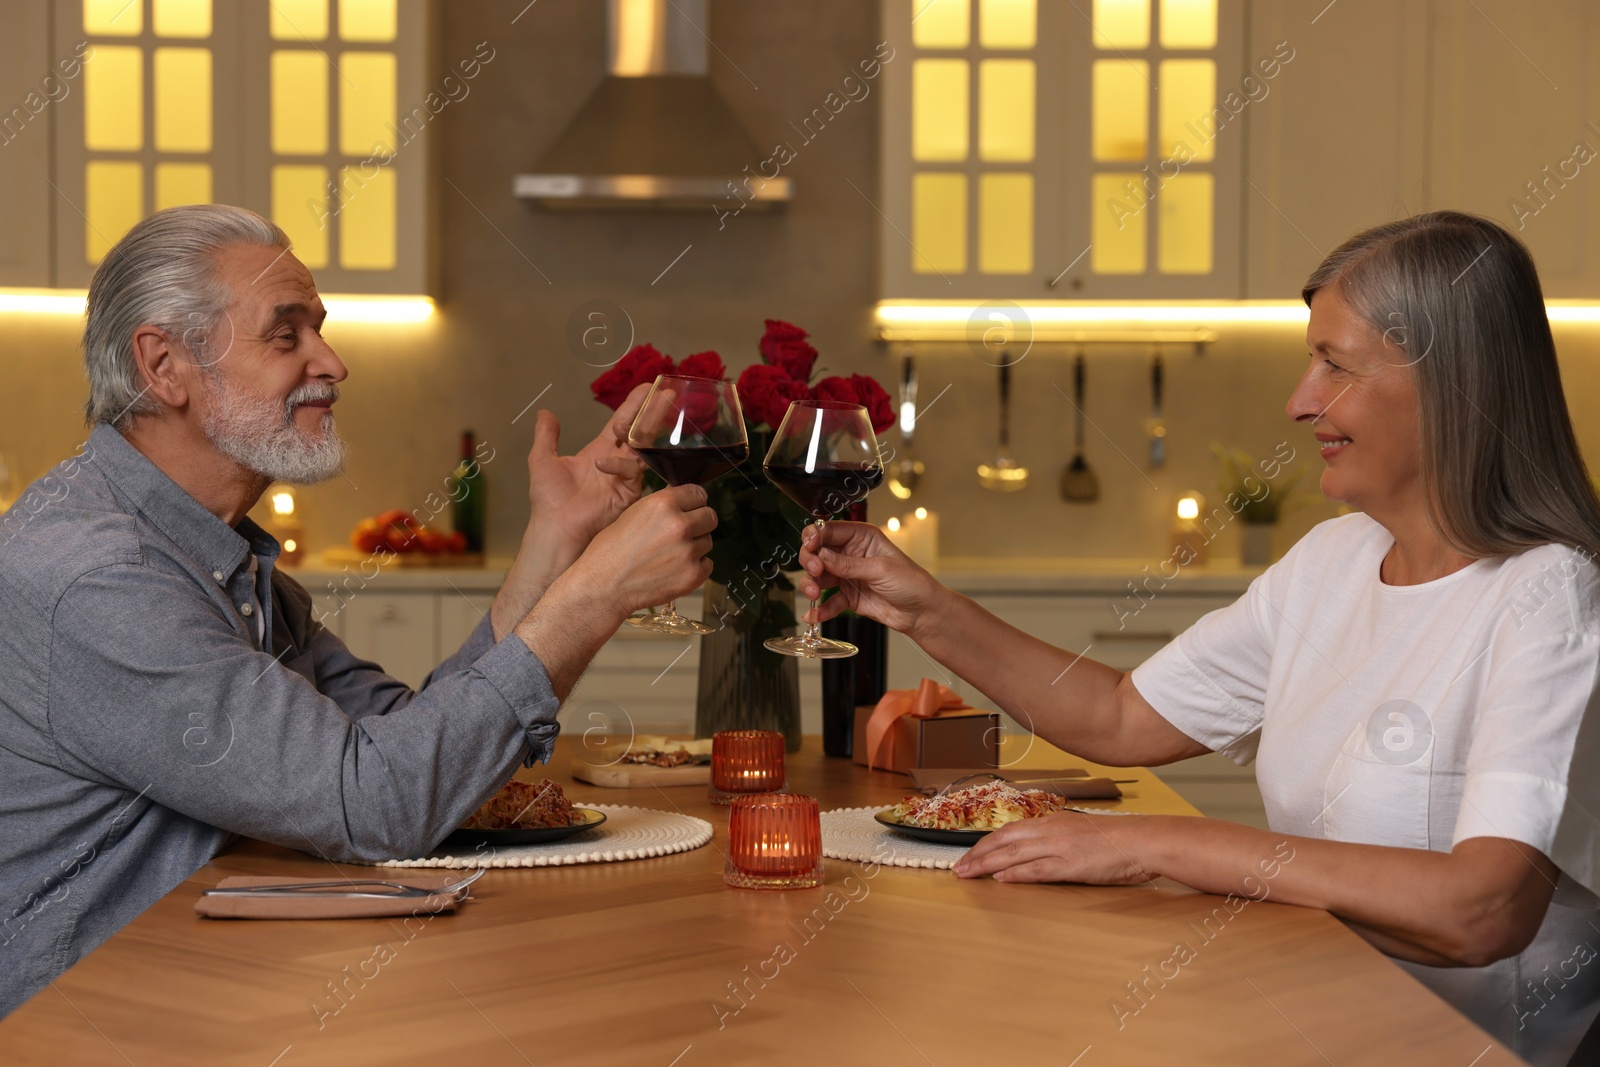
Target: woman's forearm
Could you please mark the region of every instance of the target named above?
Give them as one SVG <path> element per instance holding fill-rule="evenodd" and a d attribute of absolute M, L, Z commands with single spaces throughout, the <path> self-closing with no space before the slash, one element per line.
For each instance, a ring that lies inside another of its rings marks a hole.
<path fill-rule="evenodd" d="M 908 634 L 932 657 L 983 693 L 1006 713 L 1046 741 L 1088 760 L 1118 766 L 1165 762 L 1206 751 L 1169 725 L 1138 697 L 1122 671 L 1046 643 L 1006 623 L 970 599 L 941 585 L 935 602 L 922 612 Z"/>
<path fill-rule="evenodd" d="M 1136 856 L 1147 871 L 1208 892 L 1239 895 L 1329 910 L 1388 955 L 1430 965 L 1481 966 L 1521 950 L 1535 935 L 1553 891 L 1555 867 L 1536 850 L 1507 840 L 1483 838 L 1466 841 L 1449 853 L 1291 837 L 1219 820 L 1153 816 L 1128 822 Z"/>

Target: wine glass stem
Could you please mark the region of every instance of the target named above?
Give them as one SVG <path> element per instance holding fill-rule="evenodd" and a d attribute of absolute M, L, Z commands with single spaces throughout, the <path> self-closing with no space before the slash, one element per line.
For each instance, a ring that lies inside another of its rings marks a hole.
<path fill-rule="evenodd" d="M 657 612 L 659 614 L 669 616 L 673 616 L 677 615 L 675 599 L 666 604 L 664 608 Z"/>
<path fill-rule="evenodd" d="M 815 619 L 815 614 L 818 610 L 821 597 L 810 599 L 812 620 L 808 623 L 802 640 L 813 644 L 820 641 L 820 625 Z M 815 525 L 818 531 L 818 552 L 822 548 L 821 534 L 825 525 L 825 521 L 817 518 Z"/>

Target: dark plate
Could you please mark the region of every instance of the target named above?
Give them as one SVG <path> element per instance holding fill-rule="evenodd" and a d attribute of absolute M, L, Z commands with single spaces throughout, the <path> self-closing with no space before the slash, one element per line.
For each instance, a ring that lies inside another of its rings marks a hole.
<path fill-rule="evenodd" d="M 892 807 L 876 813 L 874 817 L 877 822 L 905 835 L 935 843 L 965 846 L 970 847 L 992 830 L 961 830 L 926 828 L 902 824 L 894 819 Z"/>
<path fill-rule="evenodd" d="M 480 844 L 501 847 L 552 842 L 567 838 L 600 825 L 606 821 L 606 815 L 600 811 L 575 806 L 575 812 L 584 819 L 580 823 L 563 827 L 503 829 L 460 829 L 450 834 L 441 847 L 475 846 Z"/>

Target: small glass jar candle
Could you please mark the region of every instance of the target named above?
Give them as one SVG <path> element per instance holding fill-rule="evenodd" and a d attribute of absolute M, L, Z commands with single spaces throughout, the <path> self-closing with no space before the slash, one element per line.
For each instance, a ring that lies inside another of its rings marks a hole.
<path fill-rule="evenodd" d="M 772 731 L 747 730 L 720 731 L 713 736 L 713 749 L 708 797 L 713 803 L 727 805 L 737 796 L 778 792 L 785 783 L 785 742 L 783 734 Z"/>
<path fill-rule="evenodd" d="M 741 888 L 804 888 L 822 885 L 824 872 L 821 849 L 819 805 L 815 797 L 792 794 L 770 793 L 737 797 L 730 806 L 729 839 L 724 878 L 728 885 Z"/>

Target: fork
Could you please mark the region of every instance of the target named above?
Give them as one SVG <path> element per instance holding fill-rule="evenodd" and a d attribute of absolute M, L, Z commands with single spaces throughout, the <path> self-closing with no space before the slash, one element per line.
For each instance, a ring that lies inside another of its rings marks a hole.
<path fill-rule="evenodd" d="M 389 887 L 395 891 L 339 893 L 347 896 L 421 898 L 438 895 L 457 895 L 486 873 L 487 868 L 479 868 L 473 873 L 457 881 L 438 888 L 433 888 L 376 879 L 333 881 L 317 883 L 290 883 L 208 889 L 202 895 L 300 895 L 306 891 L 322 891 L 311 895 L 334 895 L 330 892 L 361 887 Z"/>

